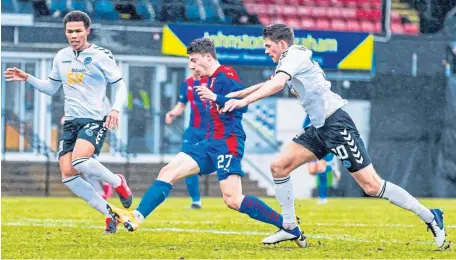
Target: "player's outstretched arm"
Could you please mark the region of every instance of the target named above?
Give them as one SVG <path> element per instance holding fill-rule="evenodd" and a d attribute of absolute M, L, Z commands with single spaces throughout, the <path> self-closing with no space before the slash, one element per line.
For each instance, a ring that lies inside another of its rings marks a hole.
<path fill-rule="evenodd" d="M 119 113 L 121 109 L 124 105 L 127 99 L 128 94 L 126 86 L 124 81 L 123 82 L 123 78 L 115 83 L 110 85 L 116 87 L 116 89 L 115 100 L 113 105 L 111 111 L 106 120 L 105 126 L 109 129 L 111 130 L 115 128 L 118 124 L 119 120 Z"/>
<path fill-rule="evenodd" d="M 241 100 L 231 100 L 227 102 L 221 112 L 230 112 L 237 108 L 244 107 L 256 101 L 261 99 L 272 95 L 282 90 L 287 81 L 290 79 L 290 76 L 283 72 L 279 72 L 271 79 L 267 81 L 260 87 L 257 90 Z"/>
<path fill-rule="evenodd" d="M 61 85 L 61 81 L 55 80 L 49 79 L 51 80 L 41 80 L 15 67 L 13 68 L 7 68 L 7 69 L 4 73 L 4 75 L 6 79 L 6 81 L 26 81 L 30 83 L 34 88 L 41 92 L 51 96 L 55 94 L 60 87 Z"/>
<path fill-rule="evenodd" d="M 226 97 L 233 98 L 243 98 L 249 95 L 257 90 L 262 86 L 263 86 L 265 82 L 264 82 L 257 84 L 245 89 L 227 94 Z"/>
<path fill-rule="evenodd" d="M 171 124 L 175 118 L 183 114 L 185 110 L 186 104 L 183 103 L 179 101 L 174 108 L 167 113 L 166 114 L 165 119 L 165 123 L 167 124 Z"/>

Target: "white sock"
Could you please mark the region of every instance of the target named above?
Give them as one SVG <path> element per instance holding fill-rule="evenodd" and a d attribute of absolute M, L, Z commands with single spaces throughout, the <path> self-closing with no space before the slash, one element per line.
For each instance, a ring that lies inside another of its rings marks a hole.
<path fill-rule="evenodd" d="M 292 184 L 290 180 L 290 176 L 282 178 L 274 178 L 274 185 L 276 197 L 280 205 L 282 211 L 283 221 L 283 227 L 286 229 L 292 229 L 297 226 L 296 221 L 295 209 L 294 204 L 294 197 L 293 188 Z"/>
<path fill-rule="evenodd" d="M 111 184 L 114 188 L 118 187 L 121 183 L 120 177 L 116 175 L 104 166 L 98 161 L 92 158 L 86 157 L 82 157 L 73 160 L 72 163 L 74 168 L 84 174 L 92 176 L 104 182 Z"/>
<path fill-rule="evenodd" d="M 61 180 L 74 194 L 75 194 L 86 201 L 94 208 L 101 213 L 107 217 L 111 217 L 106 207 L 107 203 L 94 189 L 89 183 L 82 179 L 79 175 L 75 175 Z"/>
<path fill-rule="evenodd" d="M 393 204 L 398 206 L 402 208 L 413 212 L 419 216 L 425 223 L 430 223 L 433 221 L 434 217 L 430 210 L 421 204 L 416 198 L 411 195 L 404 189 L 390 182 L 384 181 L 383 182 L 379 191 L 377 196 L 382 198 L 387 199 Z"/>
<path fill-rule="evenodd" d="M 101 181 L 94 177 L 89 175 L 82 175 L 81 177 L 89 183 L 99 195 L 103 195 L 104 193 L 104 189 L 103 189 Z"/>
<path fill-rule="evenodd" d="M 132 213 L 133 215 L 139 223 L 142 223 L 144 221 L 144 217 L 139 211 L 135 210 Z"/>

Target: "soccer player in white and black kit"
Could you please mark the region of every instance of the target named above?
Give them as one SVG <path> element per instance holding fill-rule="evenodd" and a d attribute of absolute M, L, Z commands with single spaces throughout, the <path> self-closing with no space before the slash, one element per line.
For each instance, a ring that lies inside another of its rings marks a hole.
<path fill-rule="evenodd" d="M 41 80 L 17 68 L 8 68 L 4 73 L 7 81 L 26 81 L 39 91 L 48 95 L 54 95 L 63 84 L 65 103 L 65 120 L 61 137 L 59 151 L 59 160 L 62 177 L 62 181 L 72 192 L 86 201 L 94 208 L 106 217 L 106 226 L 105 233 L 116 233 L 116 221 L 111 218 L 107 209 L 107 203 L 94 189 L 90 184 L 80 177 L 79 173 L 96 177 L 101 181 L 111 184 L 117 192 L 124 207 L 129 208 L 132 202 L 132 194 L 126 183 L 125 179 L 122 175 L 113 173 L 91 156 L 99 154 L 107 133 L 107 129 L 111 130 L 117 126 L 119 118 L 119 111 L 126 101 L 127 95 L 126 87 L 112 53 L 107 49 L 88 43 L 87 38 L 90 31 L 91 20 L 86 13 L 78 11 L 72 11 L 65 16 L 63 22 L 66 36 L 70 46 L 60 50 L 54 58 L 52 70 L 47 80 Z M 114 103 L 108 115 L 103 103 L 106 93 L 107 84 L 117 88 Z"/>
<path fill-rule="evenodd" d="M 440 249 L 445 243 L 445 233 L 443 221 L 443 212 L 439 209 L 429 209 L 424 206 L 415 198 L 402 188 L 390 182 L 383 180 L 376 172 L 372 165 L 371 161 L 355 125 L 350 117 L 342 108 L 346 101 L 330 90 L 331 86 L 319 64 L 312 60 L 312 51 L 303 46 L 293 45 L 294 37 L 292 29 L 282 24 L 274 24 L 264 28 L 265 53 L 269 55 L 277 65 L 274 76 L 269 80 L 244 90 L 232 93 L 227 96 L 243 98 L 244 99 L 232 99 L 225 104 L 221 112 L 227 112 L 242 107 L 278 92 L 287 84 L 291 92 L 299 99 L 301 104 L 310 118 L 312 125 L 303 133 L 294 138 L 271 164 L 271 169 L 275 184 L 276 197 L 281 207 L 283 216 L 283 227 L 279 231 L 263 240 L 263 244 L 273 244 L 288 240 L 302 239 L 303 236 L 296 222 L 293 191 L 289 176 L 293 170 L 304 164 L 316 159 L 320 159 L 329 153 L 333 153 L 339 158 L 361 187 L 369 195 L 387 199 L 393 204 L 417 214 L 426 224 L 433 234 L 436 244 Z"/>

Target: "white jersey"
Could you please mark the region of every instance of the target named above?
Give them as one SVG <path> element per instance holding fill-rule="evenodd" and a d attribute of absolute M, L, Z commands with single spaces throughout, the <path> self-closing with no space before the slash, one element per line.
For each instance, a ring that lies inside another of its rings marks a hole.
<path fill-rule="evenodd" d="M 103 48 L 92 44 L 90 47 L 82 51 L 75 51 L 70 47 L 60 50 L 54 58 L 52 70 L 49 75 L 49 80 L 61 81 L 63 85 L 65 104 L 65 119 L 84 118 L 90 118 L 96 120 L 102 120 L 107 114 L 105 105 L 106 91 L 107 84 L 112 84 L 117 82 L 122 79 L 120 71 L 112 54 L 109 50 Z"/>
<path fill-rule="evenodd" d="M 348 102 L 338 95 L 331 91 L 331 83 L 327 81 L 324 73 L 319 64 L 312 59 L 312 51 L 303 46 L 291 45 L 280 57 L 275 73 L 282 72 L 290 76 L 290 80 L 287 84 L 293 94 L 299 99 L 301 104 L 309 116 L 313 126 L 319 128 L 323 126 L 327 117 Z"/>

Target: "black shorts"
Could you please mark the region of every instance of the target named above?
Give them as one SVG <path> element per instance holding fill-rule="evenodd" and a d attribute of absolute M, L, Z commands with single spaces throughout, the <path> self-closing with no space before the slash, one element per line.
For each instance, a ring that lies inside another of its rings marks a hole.
<path fill-rule="evenodd" d="M 100 152 L 107 134 L 107 128 L 104 127 L 104 120 L 96 120 L 85 118 L 78 118 L 71 120 L 65 121 L 64 125 L 59 146 L 59 157 L 73 151 L 75 144 L 77 139 L 83 139 L 88 141 L 94 145 L 95 149 L 94 154 L 98 156 Z"/>
<path fill-rule="evenodd" d="M 329 153 L 335 154 L 342 162 L 345 167 L 351 172 L 355 172 L 362 169 L 371 164 L 371 160 L 355 125 L 350 116 L 343 109 L 338 109 L 330 116 L 325 120 L 325 124 L 320 128 L 316 128 L 313 126 L 306 128 L 304 133 L 294 138 L 293 141 L 304 146 L 316 155 L 320 160 Z"/>

